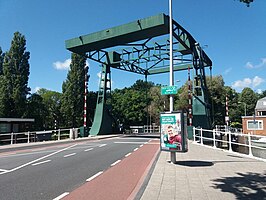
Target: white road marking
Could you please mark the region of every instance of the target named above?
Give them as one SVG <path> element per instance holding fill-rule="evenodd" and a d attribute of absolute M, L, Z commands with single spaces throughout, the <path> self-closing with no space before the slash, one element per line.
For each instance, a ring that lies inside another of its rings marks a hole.
<path fill-rule="evenodd" d="M 63 149 L 57 151 L 42 157 L 29 162 L 19 166 L 10 170 L 4 173 L 12 172 L 27 166 L 39 161 L 54 155 L 66 150 L 71 148 L 77 145 L 78 144 L 73 144 L 75 145 L 72 145 Z M 3 174 L 2 172 L 1 174 Z"/>
<path fill-rule="evenodd" d="M 76 153 L 72 153 L 72 154 L 65 155 L 64 158 L 76 155 Z"/>
<path fill-rule="evenodd" d="M 142 145 L 139 146 L 142 147 L 143 147 L 143 143 Z"/>
<path fill-rule="evenodd" d="M 131 155 L 131 153 L 129 153 L 124 156 L 127 157 Z"/>
<path fill-rule="evenodd" d="M 93 148 L 89 148 L 89 149 L 84 150 L 85 152 L 93 150 Z"/>
<path fill-rule="evenodd" d="M 148 142 L 143 143 L 146 144 L 148 144 Z"/>
<path fill-rule="evenodd" d="M 8 172 L 10 170 L 0 169 L 0 175 L 1 173 L 2 172 Z"/>
<path fill-rule="evenodd" d="M 140 148 L 136 148 L 132 151 L 136 151 Z"/>
<path fill-rule="evenodd" d="M 98 147 L 103 147 L 107 145 L 108 144 L 103 144 Z"/>
<path fill-rule="evenodd" d="M 52 200 L 59 200 L 68 195 L 69 193 L 70 192 L 66 192 L 57 197 Z"/>
<path fill-rule="evenodd" d="M 103 171 L 101 171 L 99 172 L 86 180 L 88 182 L 92 180 L 103 173 Z"/>
<path fill-rule="evenodd" d="M 34 166 L 46 163 L 52 161 L 50 160 L 46 160 L 44 161 L 32 164 L 32 166 Z"/>
<path fill-rule="evenodd" d="M 121 162 L 121 160 L 117 160 L 117 161 L 110 165 L 113 166 L 114 166 L 120 162 Z"/>

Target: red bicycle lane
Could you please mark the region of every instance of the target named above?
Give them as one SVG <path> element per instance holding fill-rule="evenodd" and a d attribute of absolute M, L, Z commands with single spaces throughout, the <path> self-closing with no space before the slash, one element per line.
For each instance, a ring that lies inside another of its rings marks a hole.
<path fill-rule="evenodd" d="M 128 156 L 112 167 L 111 167 L 95 178 L 76 189 L 63 198 L 65 200 L 71 200 L 75 199 L 82 200 L 86 200 L 90 199 L 97 200 L 117 200 L 134 199 L 141 187 L 149 171 L 159 152 L 159 140 L 151 140 L 151 141 L 139 148 L 138 150 L 134 151 Z"/>

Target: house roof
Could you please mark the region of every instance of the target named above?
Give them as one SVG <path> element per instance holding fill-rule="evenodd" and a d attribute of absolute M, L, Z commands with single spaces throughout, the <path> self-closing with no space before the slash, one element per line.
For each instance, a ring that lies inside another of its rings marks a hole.
<path fill-rule="evenodd" d="M 266 111 L 266 97 L 263 98 L 258 100 L 256 105 L 255 110 L 260 111 Z"/>

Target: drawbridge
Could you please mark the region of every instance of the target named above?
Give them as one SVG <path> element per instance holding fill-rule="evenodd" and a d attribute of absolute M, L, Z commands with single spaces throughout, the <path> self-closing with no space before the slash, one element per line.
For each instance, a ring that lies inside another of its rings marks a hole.
<path fill-rule="evenodd" d="M 100 80 L 99 90 L 94 120 L 90 131 L 90 135 L 105 134 L 112 133 L 112 124 L 111 109 L 108 103 L 111 88 L 110 83 L 110 70 L 112 68 L 144 75 L 146 80 L 149 75 L 165 73 L 169 72 L 169 54 L 170 50 L 169 31 L 169 16 L 160 13 L 159 15 L 153 16 L 122 25 L 86 35 L 79 36 L 65 41 L 66 49 L 77 54 L 82 54 L 86 53 L 88 59 L 98 62 L 102 67 L 102 74 Z M 193 126 L 199 126 L 205 128 L 211 128 L 210 106 L 208 100 L 208 93 L 205 74 L 205 67 L 212 68 L 212 62 L 196 40 L 192 36 L 191 34 L 175 21 L 173 19 L 173 55 L 174 71 L 189 70 L 194 70 L 192 98 L 193 122 Z"/>

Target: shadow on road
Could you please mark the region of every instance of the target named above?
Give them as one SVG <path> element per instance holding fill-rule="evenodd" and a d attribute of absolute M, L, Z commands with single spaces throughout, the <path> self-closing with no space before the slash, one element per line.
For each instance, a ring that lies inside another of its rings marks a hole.
<path fill-rule="evenodd" d="M 238 173 L 233 177 L 224 177 L 212 180 L 214 183 L 214 188 L 219 189 L 223 192 L 228 192 L 234 194 L 236 198 L 241 200 L 244 199 L 266 199 L 266 173 L 262 174 L 250 172 L 246 172 L 248 173 Z"/>

